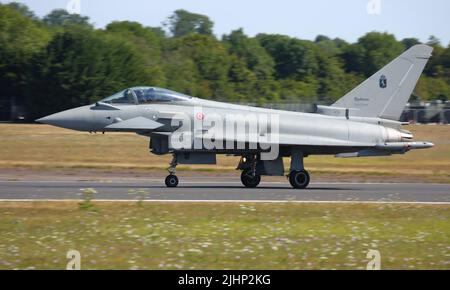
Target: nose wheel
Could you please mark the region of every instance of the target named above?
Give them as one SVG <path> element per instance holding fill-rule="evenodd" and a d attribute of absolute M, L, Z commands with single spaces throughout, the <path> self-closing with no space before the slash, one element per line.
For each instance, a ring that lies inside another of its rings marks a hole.
<path fill-rule="evenodd" d="M 165 183 L 167 187 L 172 188 L 177 186 L 179 182 L 178 177 L 175 175 L 171 174 L 167 176 L 165 180 Z"/>

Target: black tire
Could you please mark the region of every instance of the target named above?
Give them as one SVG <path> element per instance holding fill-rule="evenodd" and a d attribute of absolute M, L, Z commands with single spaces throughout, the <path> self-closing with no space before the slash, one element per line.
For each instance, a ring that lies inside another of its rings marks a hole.
<path fill-rule="evenodd" d="M 253 175 L 251 171 L 251 169 L 247 169 L 241 172 L 241 181 L 244 186 L 248 188 L 254 188 L 258 186 L 261 180 L 261 176 L 259 175 Z"/>
<path fill-rule="evenodd" d="M 309 185 L 310 179 L 309 173 L 305 170 L 301 170 L 303 171 L 291 171 L 291 173 L 289 175 L 289 181 L 292 187 L 296 189 L 305 189 Z"/>
<path fill-rule="evenodd" d="M 178 187 L 177 186 L 179 182 L 178 178 L 176 177 L 178 176 L 172 175 L 168 175 L 165 180 L 165 182 L 166 186 L 170 188 L 174 187 Z"/>

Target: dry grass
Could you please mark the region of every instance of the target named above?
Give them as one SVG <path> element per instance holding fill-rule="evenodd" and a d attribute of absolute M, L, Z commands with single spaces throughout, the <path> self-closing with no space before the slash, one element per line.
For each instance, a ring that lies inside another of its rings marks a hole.
<path fill-rule="evenodd" d="M 146 203 L 140 206 L 136 203 L 94 202 L 96 212 L 80 210 L 75 202 L 2 202 L 0 206 L 0 269 L 65 269 L 67 263 L 66 254 L 68 250 L 74 249 L 81 252 L 81 269 L 365 269 L 369 259 L 365 256 L 370 249 L 379 250 L 381 254 L 381 268 L 386 269 L 450 269 L 450 211 L 447 205 L 337 204 L 250 204 Z"/>
<path fill-rule="evenodd" d="M 63 169 L 84 168 L 117 170 L 124 169 L 138 171 L 153 169 L 162 169 L 168 166 L 170 156 L 157 156 L 149 154 L 147 138 L 132 134 L 124 133 L 92 134 L 67 130 L 44 125 L 0 124 L 0 138 L 1 142 L 0 157 L 0 168 L 19 168 L 17 167 L 44 169 Z M 450 182 L 450 126 L 440 126 L 420 125 L 407 128 L 414 133 L 416 140 L 424 140 L 434 142 L 437 147 L 427 150 L 417 150 L 404 155 L 385 157 L 346 159 L 340 159 L 328 156 L 313 156 L 306 159 L 305 163 L 308 169 L 318 178 L 322 176 L 333 176 L 347 178 L 362 178 L 370 180 L 388 177 L 400 179 L 434 182 Z M 218 166 L 180 166 L 179 169 L 213 170 L 230 171 L 234 169 L 238 161 L 236 157 L 218 156 Z"/>

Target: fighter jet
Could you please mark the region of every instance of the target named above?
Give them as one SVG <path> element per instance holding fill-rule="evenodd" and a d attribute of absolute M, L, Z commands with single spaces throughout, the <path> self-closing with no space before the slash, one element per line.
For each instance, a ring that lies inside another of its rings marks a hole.
<path fill-rule="evenodd" d="M 389 156 L 393 154 L 403 154 L 411 150 L 429 148 L 435 146 L 428 142 L 414 142 L 412 133 L 401 128 L 408 123 L 398 122 L 403 110 L 432 52 L 432 47 L 416 44 L 330 106 L 315 106 L 315 113 L 306 113 L 276 110 L 206 100 L 155 87 L 135 87 L 126 89 L 93 104 L 72 109 L 41 118 L 37 122 L 75 130 L 93 132 L 132 132 L 148 137 L 150 152 L 158 155 L 172 154 L 173 158 L 168 169 L 169 174 L 165 180 L 166 187 L 177 187 L 179 180 L 175 174 L 177 164 L 216 164 L 216 154 L 224 154 L 241 157 L 237 169 L 242 171 L 241 180 L 244 186 L 250 188 L 258 187 L 262 176 L 284 176 L 287 172 L 287 177 L 293 188 L 304 189 L 310 184 L 310 175 L 304 167 L 304 158 L 313 155 L 333 155 L 343 157 Z M 285 172 L 283 158 L 290 158 L 289 170 Z"/>

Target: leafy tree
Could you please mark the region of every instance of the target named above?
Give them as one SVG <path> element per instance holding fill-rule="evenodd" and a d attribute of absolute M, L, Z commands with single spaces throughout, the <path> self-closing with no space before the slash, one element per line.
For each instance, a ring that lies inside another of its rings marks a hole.
<path fill-rule="evenodd" d="M 42 27 L 36 22 L 25 16 L 18 10 L 7 5 L 0 5 L 0 48 L 2 52 L 0 55 L 1 60 L 0 65 L 19 63 L 30 58 L 32 54 L 39 50 L 44 45 L 49 41 L 51 34 Z"/>
<path fill-rule="evenodd" d="M 33 119 L 44 115 L 84 104 L 88 104 L 128 87 L 145 84 L 149 78 L 142 60 L 130 45 L 112 37 L 88 30 L 70 31 L 57 34 L 44 50 L 33 58 L 33 84 L 30 88 L 28 103 Z"/>
<path fill-rule="evenodd" d="M 316 37 L 314 42 L 317 43 L 324 41 L 331 41 L 331 39 L 327 36 L 323 35 L 320 35 L 316 36 Z"/>
<path fill-rule="evenodd" d="M 345 47 L 349 44 L 343 40 L 338 38 L 334 39 L 330 39 L 329 37 L 322 35 L 320 35 L 316 37 L 315 42 L 318 48 L 319 48 L 326 53 L 331 56 L 335 56 L 340 54 Z"/>
<path fill-rule="evenodd" d="M 4 6 L 12 8 L 16 10 L 21 14 L 26 17 L 33 20 L 38 20 L 37 16 L 25 5 L 21 3 L 17 2 L 12 2 L 7 4 Z"/>
<path fill-rule="evenodd" d="M 167 87 L 173 90 L 181 92 L 189 95 L 196 96 L 201 96 L 208 97 L 212 95 L 212 92 L 207 89 L 206 91 L 199 86 L 201 78 L 198 71 L 197 66 L 193 59 L 186 57 L 180 50 L 171 51 L 165 52 L 164 57 L 164 68 L 165 74 L 167 81 Z"/>
<path fill-rule="evenodd" d="M 342 51 L 345 48 L 350 44 L 344 40 L 339 38 L 335 38 L 334 40 L 333 38 L 333 41 L 338 49 Z"/>
<path fill-rule="evenodd" d="M 443 60 L 444 55 L 446 50 L 441 44 L 440 40 L 433 36 L 430 36 L 429 40 L 427 44 L 433 47 L 433 56 L 429 61 L 425 69 L 425 73 L 427 76 L 434 77 L 443 77 L 445 74 L 445 66 L 444 68 L 445 63 Z"/>
<path fill-rule="evenodd" d="M 371 32 L 360 38 L 356 44 L 351 45 L 343 52 L 342 57 L 344 60 L 347 71 L 352 72 L 363 73 L 364 76 L 368 77 L 370 76 L 395 58 L 404 51 L 404 47 L 402 43 L 397 41 L 393 35 L 385 33 Z"/>
<path fill-rule="evenodd" d="M 279 90 L 278 85 L 274 79 L 275 70 L 274 69 L 274 61 L 265 49 L 261 45 L 257 39 L 246 36 L 242 29 L 238 29 L 223 37 L 222 41 L 228 49 L 228 51 L 233 59 L 229 74 L 231 83 L 237 96 L 253 101 L 262 102 L 265 100 L 276 101 L 279 97 Z"/>
<path fill-rule="evenodd" d="M 227 75 L 229 68 L 229 57 L 227 52 L 223 45 L 212 36 L 195 34 L 191 34 L 181 38 L 176 41 L 177 50 L 184 55 L 192 59 L 196 65 L 197 70 L 200 78 L 197 91 L 201 97 L 206 97 L 218 99 L 226 97 L 228 89 L 227 86 Z"/>
<path fill-rule="evenodd" d="M 415 89 L 414 93 L 419 96 L 421 100 L 441 100 L 445 101 L 449 99 L 450 93 L 450 86 L 449 82 L 441 78 L 437 78 L 429 77 L 422 76 L 419 80 L 418 84 Z"/>
<path fill-rule="evenodd" d="M 206 16 L 204 15 L 192 13 L 182 9 L 175 11 L 172 16 L 169 17 L 168 21 L 168 25 L 171 32 L 174 37 L 180 37 L 185 36 L 189 34 L 195 34 L 212 35 L 213 22 Z"/>
<path fill-rule="evenodd" d="M 226 35 L 223 37 L 223 41 L 228 48 L 229 53 L 235 55 L 244 61 L 246 65 L 250 70 L 254 71 L 258 78 L 265 79 L 271 79 L 274 73 L 274 62 L 270 55 L 266 51 L 260 44 L 256 39 L 247 37 L 244 33 L 242 29 L 237 29 L 239 30 L 232 31 L 230 35 Z"/>
<path fill-rule="evenodd" d="M 318 89 L 318 82 L 316 78 L 311 76 L 306 78 L 302 81 L 297 81 L 293 79 L 289 79 L 279 80 L 280 88 L 280 94 L 282 99 L 285 100 L 295 102 L 316 102 L 316 93 Z"/>
<path fill-rule="evenodd" d="M 438 47 L 442 46 L 441 43 L 441 41 L 436 37 L 432 35 L 431 35 L 428 40 L 427 45 L 429 45 L 435 47 L 440 46 Z"/>
<path fill-rule="evenodd" d="M 405 49 L 408 49 L 415 45 L 420 44 L 420 41 L 416 38 L 406 38 L 404 39 L 400 42 L 404 45 Z"/>
<path fill-rule="evenodd" d="M 166 82 L 165 74 L 162 62 L 162 48 L 164 40 L 164 35 L 161 35 L 157 29 L 149 27 L 143 27 L 140 23 L 134 22 L 124 21 L 122 22 L 113 22 L 106 27 L 106 31 L 116 38 L 120 37 L 122 41 L 127 42 L 129 46 L 134 46 L 137 54 L 144 60 L 144 64 L 146 67 L 147 75 L 152 76 L 147 85 L 160 86 L 165 86 Z"/>
<path fill-rule="evenodd" d="M 415 90 L 415 94 L 419 96 L 423 100 L 435 100 L 439 99 L 444 101 L 450 99 L 450 47 L 444 48 L 436 37 L 432 36 L 431 35 L 427 44 L 433 46 L 433 55 L 428 62 L 425 68 L 425 75 L 428 77 L 422 76 L 419 80 L 419 82 Z"/>
<path fill-rule="evenodd" d="M 36 21 L 23 12 L 27 11 L 25 6 L 7 5 L 0 4 L 0 98 L 0 102 L 15 100 L 16 104 L 22 104 L 25 94 L 24 89 L 28 87 L 30 81 L 27 77 L 27 70 L 30 65 L 30 61 L 34 54 L 47 44 L 51 37 L 51 33 L 44 28 Z"/>
<path fill-rule="evenodd" d="M 315 74 L 317 69 L 317 63 L 309 42 L 280 35 L 272 35 L 262 34 L 257 36 L 257 37 L 261 44 L 272 57 L 275 62 L 276 75 L 278 79 L 293 78 L 297 80 L 302 80 L 308 76 Z"/>
<path fill-rule="evenodd" d="M 89 22 L 89 18 L 85 16 L 82 16 L 78 14 L 71 14 L 63 9 L 55 9 L 43 18 L 44 23 L 51 27 L 59 27 L 80 26 L 92 28 L 92 26 Z"/>
<path fill-rule="evenodd" d="M 442 54 L 440 60 L 442 65 L 444 69 L 444 76 L 446 80 L 447 84 L 450 84 L 450 45 L 449 45 Z M 450 96 L 447 97 L 450 98 Z"/>
<path fill-rule="evenodd" d="M 248 68 L 246 63 L 243 59 L 239 58 L 235 55 L 230 56 L 230 69 L 228 74 L 230 83 L 232 87 L 233 92 L 231 95 L 230 99 L 234 101 L 248 101 L 254 99 L 256 96 L 256 88 L 255 88 L 257 80 L 255 74 Z"/>
<path fill-rule="evenodd" d="M 348 89 L 346 75 L 339 62 L 335 57 L 329 56 L 325 51 L 319 50 L 316 53 L 317 57 L 318 67 L 318 73 L 317 75 L 319 82 L 317 93 L 318 100 L 325 103 L 330 103 L 334 101 L 338 98 L 344 95 Z"/>

